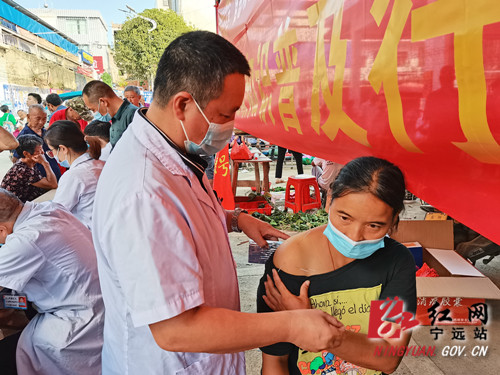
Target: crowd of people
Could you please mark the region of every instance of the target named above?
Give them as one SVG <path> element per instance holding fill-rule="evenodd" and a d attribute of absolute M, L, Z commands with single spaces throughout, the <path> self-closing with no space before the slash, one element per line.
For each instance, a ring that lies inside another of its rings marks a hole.
<path fill-rule="evenodd" d="M 127 86 L 124 100 L 102 81 L 87 82 L 80 98 L 63 103 L 55 93 L 46 97 L 51 116 L 49 123 L 39 95 L 29 94 L 27 121 L 17 138 L 0 126 L 0 148 L 13 151 L 13 165 L 2 182 L 0 193 L 0 285 L 18 299 L 25 298 L 32 303 L 37 313 L 20 335 L 0 340 L 0 354 L 6 344 L 16 347 L 18 374 L 245 374 L 244 350 L 263 347 L 263 374 L 289 373 L 298 375 L 297 359 L 327 352 L 359 367 L 388 372 L 396 369 L 401 357 L 370 357 L 374 345 L 408 345 L 409 334 L 398 340 L 367 340 L 366 329 L 353 333 L 345 328 L 352 323 L 310 306 L 312 300 L 345 291 L 347 298 L 383 299 L 388 296 L 399 296 L 413 312 L 416 304 L 414 263 L 408 250 L 385 236 L 396 226 L 404 195 L 404 178 L 397 166 L 378 158 L 361 158 L 348 163 L 328 189 L 332 199 L 329 225 L 292 237 L 238 209 L 225 211 L 213 191 L 206 172 L 209 159 L 231 140 L 235 115 L 243 100 L 246 76 L 250 75 L 250 66 L 240 51 L 225 39 L 211 32 L 195 31 L 180 36 L 167 47 L 160 60 L 155 79 L 153 101 L 149 107 L 140 107 L 140 91 Z M 288 240 L 269 261 L 258 292 L 260 313 L 241 313 L 236 269 L 227 233 L 242 232 L 264 248 L 269 240 Z M 46 190 L 58 187 L 52 201 L 37 203 L 32 201 Z M 341 275 L 348 267 L 354 274 L 349 279 Z M 366 313 L 352 318 L 366 324 Z M 338 282 L 326 282 L 330 273 Z M 313 255 L 309 254 L 313 242 L 317 248 Z"/>
<path fill-rule="evenodd" d="M 0 340 L 0 366 L 4 374 L 101 374 L 101 354 L 103 341 L 104 308 L 97 269 L 97 261 L 91 234 L 93 205 L 98 181 L 104 165 L 112 150 L 111 133 L 116 144 L 130 122 L 137 108 L 125 99 L 120 99 L 104 82 L 94 81 L 85 86 L 104 95 L 96 100 L 105 103 L 93 113 L 85 102 L 89 97 L 75 97 L 64 102 L 57 93 L 48 94 L 44 102 L 38 93 L 30 93 L 26 102 L 27 112 L 18 111 L 19 121 L 12 115 L 6 105 L 0 107 L 5 116 L 0 117 L 0 151 L 10 150 L 12 165 L 1 181 L 0 198 L 0 287 L 12 295 L 27 298 L 30 322 L 21 332 Z M 51 189 L 57 189 L 51 201 L 40 203 L 32 202 Z M 135 100 L 140 99 L 140 90 L 130 85 L 125 91 L 135 90 Z M 119 115 L 121 108 L 126 109 L 127 117 Z M 106 101 L 111 96 L 113 105 Z"/>

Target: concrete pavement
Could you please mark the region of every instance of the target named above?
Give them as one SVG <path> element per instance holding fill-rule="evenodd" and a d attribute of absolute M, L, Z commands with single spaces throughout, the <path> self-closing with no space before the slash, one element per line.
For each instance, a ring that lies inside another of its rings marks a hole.
<path fill-rule="evenodd" d="M 3 177 L 10 168 L 12 165 L 12 163 L 9 158 L 9 151 L 2 151 L 4 152 L 0 152 L 0 182 Z"/>

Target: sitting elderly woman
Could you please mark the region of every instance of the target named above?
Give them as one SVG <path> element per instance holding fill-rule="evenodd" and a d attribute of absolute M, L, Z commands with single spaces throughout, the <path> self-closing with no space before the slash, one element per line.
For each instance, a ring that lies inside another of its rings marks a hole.
<path fill-rule="evenodd" d="M 388 236 L 398 223 L 398 216 L 404 207 L 405 184 L 403 175 L 398 167 L 384 160 L 373 157 L 363 157 L 354 160 L 343 167 L 331 187 L 332 202 L 329 208 L 329 221 L 326 226 L 318 227 L 291 237 L 269 259 L 258 289 L 258 312 L 307 308 L 320 309 L 336 317 L 345 327 L 341 342 L 336 348 L 318 353 L 307 352 L 289 343 L 281 343 L 263 348 L 263 374 L 306 374 L 322 373 L 349 374 L 353 373 L 374 374 L 394 372 L 402 357 L 394 356 L 374 356 L 375 348 L 383 346 L 406 346 L 411 336 L 408 331 L 402 331 L 396 323 L 390 323 L 390 332 L 398 332 L 381 338 L 367 338 L 371 301 L 398 298 L 404 301 L 406 311 L 416 313 L 416 290 L 415 263 L 408 249 Z"/>
<path fill-rule="evenodd" d="M 20 159 L 11 167 L 2 180 L 1 187 L 11 192 L 19 198 L 22 202 L 31 201 L 43 194 L 48 190 L 58 188 L 57 179 L 44 155 L 42 139 L 34 135 L 22 135 L 18 137 L 19 146 L 16 150 L 17 154 L 20 155 Z M 35 166 L 39 162 L 46 172 L 47 177 L 43 177 L 41 173 Z"/>

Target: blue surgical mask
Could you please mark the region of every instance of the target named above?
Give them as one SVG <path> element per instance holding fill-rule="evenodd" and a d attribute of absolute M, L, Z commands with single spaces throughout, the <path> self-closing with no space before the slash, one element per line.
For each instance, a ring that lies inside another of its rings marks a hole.
<path fill-rule="evenodd" d="M 186 152 L 190 154 L 201 155 L 213 155 L 220 151 L 228 144 L 234 129 L 234 120 L 232 120 L 223 124 L 211 123 L 207 118 L 194 98 L 193 99 L 197 107 L 209 125 L 206 135 L 201 142 L 197 144 L 189 140 L 189 139 L 182 121 L 180 122 L 186 138 L 184 142 Z"/>
<path fill-rule="evenodd" d="M 58 154 L 59 150 L 58 150 L 55 156 L 54 155 L 54 159 L 58 162 L 57 163 L 60 165 L 65 168 L 70 168 L 70 164 L 69 164 L 68 160 L 66 160 L 60 161 L 58 157 Z"/>
<path fill-rule="evenodd" d="M 111 121 L 111 117 L 109 113 L 108 112 L 104 115 L 103 115 L 99 112 L 100 108 L 100 100 L 98 104 L 98 108 L 97 112 L 94 113 L 94 120 L 105 122 L 109 122 Z"/>
<path fill-rule="evenodd" d="M 110 122 L 111 120 L 111 116 L 107 112 L 106 115 L 102 115 L 101 113 L 97 112 L 95 113 L 94 114 L 94 120 L 105 122 Z"/>
<path fill-rule="evenodd" d="M 384 247 L 384 237 L 374 240 L 354 241 L 352 240 L 336 228 L 329 219 L 328 224 L 323 233 L 330 242 L 340 253 L 349 258 L 358 259 L 363 259 L 368 257 L 379 249 Z"/>

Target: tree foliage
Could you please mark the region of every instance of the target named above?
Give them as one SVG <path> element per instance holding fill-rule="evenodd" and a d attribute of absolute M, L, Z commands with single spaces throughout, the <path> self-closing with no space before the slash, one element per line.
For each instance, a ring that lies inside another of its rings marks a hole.
<path fill-rule="evenodd" d="M 123 25 L 122 29 L 115 34 L 115 57 L 117 64 L 121 70 L 127 74 L 129 78 L 149 80 L 155 73 L 159 60 L 165 49 L 174 39 L 183 34 L 194 29 L 186 24 L 183 18 L 171 10 L 152 9 L 148 9 L 139 14 L 157 22 L 157 28 L 149 33 L 148 30 L 152 28 L 152 23 L 139 17 L 129 18 Z"/>
<path fill-rule="evenodd" d="M 105 83 L 111 87 L 112 87 L 112 78 L 110 74 L 106 72 L 104 72 L 101 76 L 101 80 Z"/>

